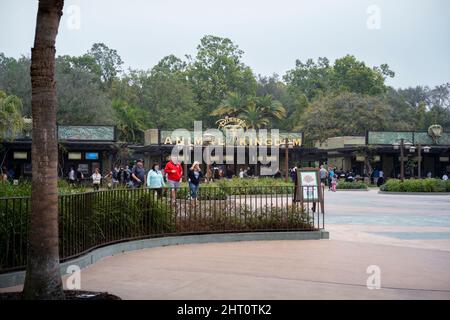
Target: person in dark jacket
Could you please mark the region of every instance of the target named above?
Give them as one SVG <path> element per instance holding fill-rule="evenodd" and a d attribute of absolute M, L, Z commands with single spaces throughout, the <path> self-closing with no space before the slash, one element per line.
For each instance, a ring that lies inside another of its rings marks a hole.
<path fill-rule="evenodd" d="M 200 168 L 199 163 L 198 161 L 195 161 L 192 166 L 189 170 L 188 175 L 189 186 L 191 197 L 195 204 L 197 199 L 199 186 L 201 181 L 203 177 L 203 174 Z"/>

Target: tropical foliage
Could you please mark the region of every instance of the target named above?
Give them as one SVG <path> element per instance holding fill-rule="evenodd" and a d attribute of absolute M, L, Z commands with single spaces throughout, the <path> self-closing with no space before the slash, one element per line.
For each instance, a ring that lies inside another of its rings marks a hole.
<path fill-rule="evenodd" d="M 323 56 L 316 60 L 296 61 L 294 67 L 281 77 L 276 74 L 268 76 L 255 76 L 251 68 L 241 61 L 245 53 L 228 38 L 207 35 L 202 38 L 195 54 L 184 59 L 171 55 L 164 57 L 149 70 L 123 69 L 123 62 L 118 52 L 103 43 L 95 43 L 90 50 L 80 56 L 59 56 L 56 60 L 56 80 L 58 103 L 58 124 L 117 124 L 120 141 L 143 142 L 143 129 L 158 128 L 168 130 L 179 128 L 192 129 L 194 119 L 203 121 L 204 128 L 213 127 L 219 117 L 236 116 L 245 119 L 251 128 L 275 128 L 288 131 L 304 131 L 307 140 L 323 140 L 331 136 L 348 135 L 362 135 L 367 130 L 426 130 L 431 124 L 440 123 L 446 130 L 450 130 L 450 84 L 443 84 L 432 88 L 425 86 L 395 89 L 386 85 L 386 79 L 396 75 L 387 64 L 372 67 L 350 55 L 339 58 L 333 62 Z M 31 116 L 30 59 L 23 56 L 17 59 L 0 54 L 0 90 L 20 99 L 22 107 L 17 109 L 24 116 Z"/>
<path fill-rule="evenodd" d="M 17 132 L 21 130 L 23 125 L 22 112 L 22 103 L 20 99 L 16 96 L 12 95 L 9 96 L 4 92 L 0 90 L 0 141 L 4 139 L 10 139 L 14 137 Z"/>

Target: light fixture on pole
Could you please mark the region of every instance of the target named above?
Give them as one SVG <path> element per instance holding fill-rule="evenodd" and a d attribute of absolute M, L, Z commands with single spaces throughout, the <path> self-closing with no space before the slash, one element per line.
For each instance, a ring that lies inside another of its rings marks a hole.
<path fill-rule="evenodd" d="M 289 149 L 292 148 L 293 148 L 293 142 L 289 140 L 286 136 L 285 143 L 281 145 L 284 147 L 285 151 L 285 181 L 288 182 L 289 176 L 289 158 L 288 160 L 289 154 Z"/>
<path fill-rule="evenodd" d="M 403 183 L 404 180 L 404 155 L 405 147 L 409 149 L 410 149 L 413 144 L 411 142 L 407 141 L 403 138 L 401 138 L 393 143 L 393 148 L 394 150 L 398 150 L 400 147 L 400 178 Z"/>

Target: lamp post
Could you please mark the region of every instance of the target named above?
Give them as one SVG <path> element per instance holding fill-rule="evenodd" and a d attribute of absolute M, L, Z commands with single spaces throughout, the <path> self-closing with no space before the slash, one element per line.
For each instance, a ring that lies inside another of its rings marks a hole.
<path fill-rule="evenodd" d="M 214 175 L 214 174 L 211 170 L 211 159 L 209 147 L 212 143 L 214 137 L 213 135 L 209 133 L 205 133 L 203 137 L 203 142 L 205 145 L 205 149 L 207 149 L 206 155 L 206 159 L 204 159 L 206 163 L 206 170 L 205 175 L 208 181 L 208 184 L 210 181 L 208 180 L 213 179 Z M 208 177 L 208 176 L 210 172 L 212 176 Z"/>
<path fill-rule="evenodd" d="M 288 160 L 289 152 L 289 148 L 292 148 L 293 144 L 291 141 L 290 143 L 287 137 L 285 140 L 284 146 L 285 150 L 285 182 L 288 182 L 289 178 L 289 158 Z"/>
<path fill-rule="evenodd" d="M 410 151 L 408 152 L 414 153 L 417 148 L 418 152 L 418 178 L 421 178 L 421 167 L 422 157 L 421 153 L 422 151 L 426 153 L 430 152 L 431 147 L 427 146 L 422 147 L 421 144 L 414 145 L 410 142 L 402 138 L 403 139 L 399 139 L 400 143 L 396 142 L 392 143 L 395 150 L 396 150 L 400 148 L 401 176 L 401 181 L 404 181 L 404 152 L 406 148 Z"/>
<path fill-rule="evenodd" d="M 183 157 L 184 169 L 183 167 L 184 173 L 184 178 L 187 183 L 188 177 L 188 170 L 187 166 L 188 154 L 189 152 L 189 159 L 191 155 L 190 154 L 193 148 L 193 145 L 187 141 L 186 137 L 184 143 Z"/>
<path fill-rule="evenodd" d="M 400 138 L 402 139 L 399 139 L 400 143 L 396 142 L 393 143 L 393 147 L 396 151 L 399 147 L 400 149 L 400 166 L 401 164 L 400 172 L 400 176 L 402 183 L 404 180 L 404 153 L 405 147 L 409 149 L 411 147 L 412 143 L 407 141 L 406 142 L 404 138 Z"/>
<path fill-rule="evenodd" d="M 410 152 L 414 153 L 417 148 L 418 154 L 418 159 L 417 157 L 418 165 L 418 177 L 420 180 L 421 176 L 421 172 L 422 154 L 422 150 L 424 153 L 428 153 L 430 151 L 431 147 L 427 146 L 423 146 L 422 148 L 421 144 L 416 145 L 418 146 L 411 146 L 409 150 L 410 150 Z"/>

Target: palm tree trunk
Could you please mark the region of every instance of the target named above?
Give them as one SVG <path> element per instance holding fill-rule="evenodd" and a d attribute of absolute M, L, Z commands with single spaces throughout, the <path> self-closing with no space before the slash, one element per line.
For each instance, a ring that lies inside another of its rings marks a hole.
<path fill-rule="evenodd" d="M 38 10 L 34 44 L 31 61 L 32 107 L 33 126 L 32 133 L 32 194 L 31 203 L 32 211 L 29 217 L 28 248 L 28 257 L 26 275 L 23 293 L 24 299 L 63 299 L 64 295 L 59 266 L 58 209 L 57 175 L 58 155 L 56 124 L 56 116 L 57 102 L 54 76 L 55 70 L 55 42 L 62 13 L 64 0 L 40 0 Z"/>

